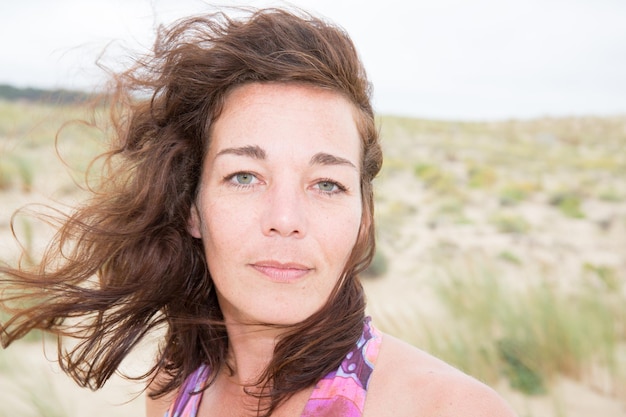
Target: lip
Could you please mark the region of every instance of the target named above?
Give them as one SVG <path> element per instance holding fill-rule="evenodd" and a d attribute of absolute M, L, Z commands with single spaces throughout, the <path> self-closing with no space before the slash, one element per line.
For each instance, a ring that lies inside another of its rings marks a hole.
<path fill-rule="evenodd" d="M 285 263 L 268 259 L 267 261 L 261 261 L 250 264 L 250 266 L 273 281 L 283 283 L 288 283 L 296 281 L 308 274 L 313 269 L 299 263 L 287 262 Z"/>

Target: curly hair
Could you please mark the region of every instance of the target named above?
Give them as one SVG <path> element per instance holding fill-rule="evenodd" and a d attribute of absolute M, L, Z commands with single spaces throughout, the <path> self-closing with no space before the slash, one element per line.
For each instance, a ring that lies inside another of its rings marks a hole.
<path fill-rule="evenodd" d="M 13 315 L 0 327 L 2 344 L 6 346 L 36 328 L 58 336 L 60 366 L 82 386 L 99 389 L 118 368 L 123 359 L 151 331 L 166 329 L 154 366 L 139 378 L 160 374 L 168 377 L 149 394 L 155 398 L 179 388 L 187 376 L 204 363 L 214 370 L 227 365 L 228 339 L 201 243 L 186 232 L 189 213 L 196 196 L 211 126 L 220 114 L 226 95 L 235 87 L 248 83 L 298 83 L 331 90 L 347 98 L 356 108 L 358 130 L 362 140 L 361 183 L 363 211 L 359 236 L 341 277 L 326 304 L 307 320 L 286 328 L 260 381 L 266 389 L 260 394 L 250 394 L 266 400 L 266 416 L 293 394 L 312 385 L 337 366 L 361 334 L 365 305 L 364 292 L 357 275 L 371 262 L 375 247 L 374 234 L 372 180 L 381 168 L 382 155 L 370 100 L 370 85 L 353 43 L 342 29 L 302 11 L 263 8 L 235 18 L 222 12 L 182 19 L 168 28 L 159 28 L 153 51 L 124 72 L 114 75 L 108 97 L 114 129 L 109 150 L 103 155 L 107 162 L 104 177 L 85 204 L 63 219 L 37 270 L 6 267 L 0 268 L 0 301 Z M 62 345 L 65 336 L 79 339 L 69 349 Z"/>

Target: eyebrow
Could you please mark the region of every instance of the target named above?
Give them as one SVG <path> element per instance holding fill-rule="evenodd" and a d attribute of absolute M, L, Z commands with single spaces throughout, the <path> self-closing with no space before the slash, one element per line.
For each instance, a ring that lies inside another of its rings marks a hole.
<path fill-rule="evenodd" d="M 326 153 L 321 152 L 316 154 L 312 157 L 310 161 L 310 165 L 344 165 L 352 167 L 356 169 L 356 166 L 352 162 L 347 159 L 341 157 Z"/>
<path fill-rule="evenodd" d="M 222 150 L 217 153 L 216 158 L 223 155 L 229 155 L 244 156 L 260 160 L 265 160 L 267 155 L 264 149 L 256 145 L 247 145 L 247 146 L 228 148 Z M 319 152 L 311 158 L 309 164 L 312 165 L 344 165 L 357 169 L 355 165 L 352 162 L 345 158 L 323 152 Z"/>
<path fill-rule="evenodd" d="M 262 160 L 266 158 L 266 153 L 261 147 L 254 145 L 249 145 L 247 146 L 232 148 L 228 148 L 224 149 L 217 153 L 216 157 L 227 154 L 241 156 L 252 157 L 250 158 Z"/>

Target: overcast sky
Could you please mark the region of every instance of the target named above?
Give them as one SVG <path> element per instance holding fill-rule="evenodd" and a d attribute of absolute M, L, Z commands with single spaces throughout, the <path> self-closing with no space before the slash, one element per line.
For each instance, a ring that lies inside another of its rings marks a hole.
<path fill-rule="evenodd" d="M 444 119 L 476 120 L 549 116 L 626 114 L 626 0 L 292 0 L 293 4 L 327 17 L 344 27 L 352 35 L 374 84 L 374 104 L 378 112 Z M 23 87 L 88 88 L 99 80 L 99 70 L 93 62 L 108 43 L 113 57 L 121 46 L 140 51 L 151 44 L 156 24 L 170 22 L 184 15 L 208 10 L 206 2 L 198 0 L 0 0 L 0 32 L 2 47 L 0 57 L 0 82 Z M 287 4 L 274 1 L 237 1 L 221 0 L 220 4 L 261 6 Z"/>

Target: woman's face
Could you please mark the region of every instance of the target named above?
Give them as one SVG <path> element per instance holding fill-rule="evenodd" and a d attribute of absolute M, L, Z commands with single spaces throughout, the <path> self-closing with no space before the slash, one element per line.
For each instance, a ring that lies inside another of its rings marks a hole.
<path fill-rule="evenodd" d="M 355 110 L 350 102 L 337 93 L 306 86 L 256 83 L 237 88 L 228 95 L 222 113 L 212 128 L 210 145 L 204 163 L 199 193 L 189 219 L 189 231 L 194 237 L 201 238 L 222 311 L 227 322 L 255 322 L 290 324 L 304 320 L 324 305 L 342 272 L 358 236 L 362 210 L 360 187 L 361 143 L 354 118 Z"/>

